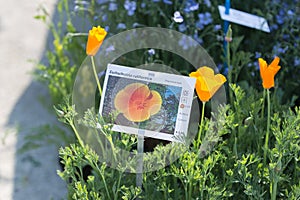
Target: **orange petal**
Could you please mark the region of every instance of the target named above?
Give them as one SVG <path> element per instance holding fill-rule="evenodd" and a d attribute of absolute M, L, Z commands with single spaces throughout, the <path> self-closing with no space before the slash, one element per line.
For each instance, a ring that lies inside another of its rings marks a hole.
<path fill-rule="evenodd" d="M 264 79 L 265 75 L 265 72 L 267 68 L 267 64 L 265 60 L 261 58 L 259 58 L 258 61 L 259 61 L 260 73 L 262 79 Z"/>
<path fill-rule="evenodd" d="M 89 31 L 87 44 L 86 47 L 86 54 L 90 56 L 95 56 L 98 51 L 100 47 L 101 46 L 103 41 L 107 34 L 107 33 L 104 29 L 99 26 L 98 27 L 94 27 Z"/>
<path fill-rule="evenodd" d="M 214 70 L 212 68 L 205 66 L 204 66 L 200 68 L 196 71 L 202 76 L 208 78 L 213 78 L 214 76 Z"/>
<path fill-rule="evenodd" d="M 203 91 L 196 88 L 196 91 L 200 100 L 203 102 L 206 102 L 210 100 L 212 96 L 209 91 Z"/>
<path fill-rule="evenodd" d="M 124 113 L 124 116 L 129 120 L 135 122 L 141 122 L 149 119 L 150 117 L 150 111 L 148 110 L 142 109 L 138 109 L 137 106 L 133 106 L 133 105 L 129 107 L 128 106 L 128 111 Z"/>
<path fill-rule="evenodd" d="M 216 85 L 215 86 L 215 87 L 210 90 L 210 93 L 212 97 L 219 89 L 222 85 L 224 83 Z"/>
<path fill-rule="evenodd" d="M 199 73 L 197 72 L 192 72 L 188 75 L 191 77 L 192 77 L 196 78 L 199 77 Z"/>
<path fill-rule="evenodd" d="M 127 110 L 129 103 L 129 102 L 131 95 L 123 90 L 119 91 L 115 97 L 114 101 L 114 105 L 117 110 L 122 113 L 127 111 Z"/>
<path fill-rule="evenodd" d="M 279 66 L 278 65 L 280 61 L 280 59 L 279 57 L 275 57 L 271 64 L 268 66 L 266 62 L 266 61 L 261 58 L 259 58 L 260 73 L 262 80 L 263 83 L 262 84 L 265 89 L 270 89 L 268 88 L 274 87 L 274 77 L 281 67 Z"/>
<path fill-rule="evenodd" d="M 269 65 L 268 70 L 272 71 L 272 72 L 274 75 L 278 72 L 281 67 L 279 66 L 278 65 L 280 61 L 280 58 L 279 57 L 275 57 L 271 64 Z"/>
<path fill-rule="evenodd" d="M 205 77 L 200 76 L 200 77 L 197 78 L 196 83 L 196 88 L 197 86 L 200 90 L 205 91 L 209 91 L 209 83 L 211 79 L 210 80 L 205 78 Z"/>
<path fill-rule="evenodd" d="M 217 74 L 216 76 L 215 74 L 215 80 L 220 84 L 222 84 L 226 82 L 227 81 L 226 77 L 221 74 Z"/>
<path fill-rule="evenodd" d="M 115 97 L 114 102 L 114 104 L 116 108 L 119 112 L 127 112 L 129 105 L 133 95 L 137 89 L 145 86 L 148 87 L 144 84 L 140 83 L 133 83 L 128 85 L 124 88 L 125 89 L 120 90 Z"/>
<path fill-rule="evenodd" d="M 151 115 L 155 114 L 159 111 L 161 107 L 162 101 L 161 97 L 159 93 L 155 91 L 150 91 L 147 85 L 140 83 L 133 83 L 128 85 L 122 90 L 118 92 L 114 100 L 115 107 L 119 112 L 123 113 L 126 118 L 131 121 L 136 122 L 141 122 L 149 119 Z"/>
<path fill-rule="evenodd" d="M 139 83 L 133 83 L 135 88 L 136 89 L 132 92 L 130 101 L 134 101 L 138 99 L 145 99 L 150 95 L 150 91 L 147 85 Z"/>
<path fill-rule="evenodd" d="M 160 94 L 157 91 L 151 90 L 151 99 L 149 99 L 147 103 L 148 103 L 147 107 L 149 107 L 146 109 L 149 109 L 151 115 L 153 115 L 159 112 L 161 108 L 162 103 L 162 99 Z"/>
<path fill-rule="evenodd" d="M 138 88 L 146 86 L 147 87 L 145 84 L 139 83 L 132 83 L 128 85 L 124 88 L 125 91 L 131 94 L 133 94 Z"/>
<path fill-rule="evenodd" d="M 279 57 L 275 57 L 271 63 L 269 67 L 274 68 L 276 68 L 278 65 L 280 61 L 280 58 Z"/>
<path fill-rule="evenodd" d="M 266 89 L 271 89 L 269 88 L 274 87 L 275 83 L 274 85 L 274 76 L 272 75 L 267 75 L 263 80 L 263 87 Z"/>
<path fill-rule="evenodd" d="M 214 73 L 213 69 L 206 66 L 200 68 L 195 72 L 190 73 L 191 78 L 192 77 L 196 77 L 196 86 L 195 84 L 197 94 L 201 101 L 205 102 L 211 99 L 211 98 L 220 87 L 226 82 L 226 77 L 221 74 L 214 75 Z"/>

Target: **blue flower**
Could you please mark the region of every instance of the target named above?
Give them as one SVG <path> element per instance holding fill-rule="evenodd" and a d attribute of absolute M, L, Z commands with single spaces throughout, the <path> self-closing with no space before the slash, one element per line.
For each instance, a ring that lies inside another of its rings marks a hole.
<path fill-rule="evenodd" d="M 288 34 L 283 34 L 282 37 L 284 40 L 289 40 L 290 39 L 290 35 Z"/>
<path fill-rule="evenodd" d="M 277 23 L 281 25 L 282 24 L 284 23 L 286 18 L 286 14 L 284 9 L 283 9 L 279 10 L 279 12 L 277 16 L 276 14 L 276 19 Z"/>
<path fill-rule="evenodd" d="M 214 31 L 218 31 L 221 30 L 222 26 L 219 24 L 218 24 L 214 26 Z"/>
<path fill-rule="evenodd" d="M 193 37 L 199 44 L 203 44 L 203 40 L 201 37 L 200 39 L 197 32 L 195 33 L 194 33 Z"/>
<path fill-rule="evenodd" d="M 173 3 L 172 1 L 168 0 L 163 0 L 164 3 L 170 5 L 174 4 Z"/>
<path fill-rule="evenodd" d="M 86 1 L 77 1 L 79 2 L 75 2 L 74 12 L 75 10 L 75 12 L 82 11 L 88 11 L 89 9 L 90 3 Z"/>
<path fill-rule="evenodd" d="M 271 32 L 278 29 L 278 25 L 277 24 L 273 24 L 270 26 L 270 30 Z"/>
<path fill-rule="evenodd" d="M 107 47 L 106 52 L 111 52 L 115 50 L 114 46 L 113 45 L 109 45 L 111 46 Z"/>
<path fill-rule="evenodd" d="M 120 23 L 117 25 L 117 29 L 126 29 L 126 25 L 124 23 Z"/>
<path fill-rule="evenodd" d="M 174 14 L 173 20 L 177 23 L 182 23 L 184 20 L 179 11 L 176 11 Z"/>
<path fill-rule="evenodd" d="M 75 4 L 83 5 L 87 5 L 87 6 L 91 4 L 87 1 L 78 1 L 74 3 L 77 3 Z"/>
<path fill-rule="evenodd" d="M 204 5 L 205 3 L 207 7 L 210 8 L 211 7 L 211 3 L 210 0 L 204 0 Z"/>
<path fill-rule="evenodd" d="M 193 47 L 197 45 L 197 44 L 192 38 L 185 35 L 184 34 L 178 42 L 179 45 L 182 46 L 183 49 L 186 50 L 190 48 L 191 47 Z"/>
<path fill-rule="evenodd" d="M 104 29 L 107 31 L 105 32 L 109 32 L 110 28 L 109 26 L 105 26 Z"/>
<path fill-rule="evenodd" d="M 108 17 L 107 14 L 105 14 L 102 16 L 102 20 L 103 22 L 107 21 Z"/>
<path fill-rule="evenodd" d="M 98 77 L 100 80 L 102 76 L 105 76 L 106 72 L 106 70 L 104 70 L 98 73 Z"/>
<path fill-rule="evenodd" d="M 229 68 L 227 67 L 223 69 L 225 70 L 221 73 L 226 76 L 228 75 Z"/>
<path fill-rule="evenodd" d="M 260 52 L 259 52 L 255 52 L 255 58 L 257 59 L 263 56 L 262 55 Z"/>
<path fill-rule="evenodd" d="M 198 3 L 194 0 L 189 0 L 185 1 L 184 13 L 185 12 L 187 13 L 198 10 L 199 8 L 199 3 Z"/>
<path fill-rule="evenodd" d="M 103 4 L 109 1 L 107 0 L 97 0 L 97 3 L 99 4 Z"/>
<path fill-rule="evenodd" d="M 163 3 L 170 5 L 171 5 L 174 3 L 170 0 L 163 0 Z M 162 0 L 152 0 L 152 2 L 157 3 L 161 1 Z"/>
<path fill-rule="evenodd" d="M 295 13 L 291 10 L 288 10 L 287 14 L 290 16 L 293 16 L 294 14 Z"/>
<path fill-rule="evenodd" d="M 287 49 L 288 51 L 288 46 L 287 46 L 284 48 L 281 47 L 280 44 L 278 44 L 274 46 L 273 49 L 274 54 L 278 55 L 286 53 Z"/>
<path fill-rule="evenodd" d="M 141 27 L 142 25 L 137 22 L 136 22 L 132 24 L 133 29 L 134 28 Z"/>
<path fill-rule="evenodd" d="M 80 10 L 80 6 L 76 5 L 75 7 L 74 5 L 74 11 L 77 12 Z"/>
<path fill-rule="evenodd" d="M 300 66 L 300 58 L 299 57 L 295 57 L 297 58 L 294 58 L 294 65 L 296 66 Z"/>
<path fill-rule="evenodd" d="M 134 15 L 136 8 L 136 2 L 134 1 L 126 0 L 124 4 L 124 8 L 127 10 L 127 14 L 130 16 Z"/>
<path fill-rule="evenodd" d="M 252 62 L 248 64 L 248 67 L 250 67 L 254 68 L 255 71 L 259 71 L 260 69 L 259 62 L 255 61 L 256 62 Z M 258 53 L 257 51 L 256 53 Z M 259 56 L 259 58 L 260 58 L 260 57 Z M 258 58 L 257 57 L 257 59 L 258 59 Z"/>
<path fill-rule="evenodd" d="M 186 25 L 184 24 L 186 23 L 183 23 L 179 25 L 178 28 L 180 32 L 185 32 L 187 29 Z"/>
<path fill-rule="evenodd" d="M 151 56 L 155 55 L 155 50 L 153 49 L 149 49 L 148 52 L 149 55 Z"/>
<path fill-rule="evenodd" d="M 225 67 L 223 63 L 218 63 L 217 66 L 217 70 L 218 68 L 217 72 L 222 74 L 226 76 L 228 75 L 228 67 Z"/>
<path fill-rule="evenodd" d="M 115 11 L 119 8 L 118 7 L 117 3 L 113 2 L 109 3 L 109 5 L 108 10 L 111 11 Z"/>
<path fill-rule="evenodd" d="M 282 24 L 284 23 L 284 18 L 282 16 L 278 15 L 276 15 L 276 19 L 277 23 L 281 25 Z"/>
<path fill-rule="evenodd" d="M 205 26 L 211 23 L 212 23 L 213 20 L 210 13 L 208 12 L 204 12 L 206 13 L 200 13 L 198 14 L 198 18 L 199 18 L 196 23 L 196 27 L 199 29 L 203 29 L 204 27 Z"/>

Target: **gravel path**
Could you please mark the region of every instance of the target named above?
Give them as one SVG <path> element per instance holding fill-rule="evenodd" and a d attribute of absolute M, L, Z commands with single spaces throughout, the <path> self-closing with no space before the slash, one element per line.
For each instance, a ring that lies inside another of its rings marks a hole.
<path fill-rule="evenodd" d="M 20 1 L 12 0 L 8 1 L 0 0 L 0 76 L 0 146 L 0 200 L 20 200 L 27 199 L 29 200 L 66 199 L 66 185 L 57 175 L 56 170 L 59 168 L 57 160 L 58 154 L 56 147 L 49 145 L 21 154 L 17 154 L 16 151 L 24 142 L 24 137 L 32 132 L 32 129 L 40 125 L 58 123 L 55 117 L 45 105 L 50 105 L 49 98 L 46 88 L 40 84 L 33 81 L 29 72 L 34 68 L 34 64 L 27 60 L 32 59 L 38 62 L 41 60 L 47 44 L 48 30 L 45 24 L 33 18 L 37 11 L 38 5 L 43 4 L 52 15 L 55 11 L 55 6 L 56 0 L 46 0 Z M 45 99 L 41 103 L 40 99 Z"/>

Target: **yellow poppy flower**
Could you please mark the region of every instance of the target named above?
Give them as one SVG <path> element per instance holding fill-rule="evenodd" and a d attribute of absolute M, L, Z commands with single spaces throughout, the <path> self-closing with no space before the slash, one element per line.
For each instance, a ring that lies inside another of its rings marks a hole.
<path fill-rule="evenodd" d="M 210 68 L 206 66 L 200 68 L 195 72 L 190 73 L 189 76 L 192 77 L 196 78 L 196 91 L 198 95 L 198 96 L 202 102 L 206 102 L 210 100 L 212 97 L 222 85 L 226 82 L 226 77 L 221 74 L 216 74 L 215 76 L 213 69 Z"/>
<path fill-rule="evenodd" d="M 94 27 L 89 31 L 87 44 L 86 47 L 86 54 L 90 56 L 95 56 L 98 51 L 103 41 L 107 34 L 107 33 L 104 29 L 99 26 L 98 27 Z"/>
<path fill-rule="evenodd" d="M 277 64 L 279 64 L 280 58 L 279 57 L 275 57 L 271 64 L 268 66 L 267 62 L 264 59 L 260 58 L 257 60 L 259 61 L 260 73 L 263 82 L 262 83 L 262 84 L 265 89 L 269 89 L 272 87 L 274 87 L 274 78 L 276 74 L 279 70 L 281 67 Z"/>
<path fill-rule="evenodd" d="M 141 122 L 149 119 L 151 115 L 157 114 L 161 110 L 162 99 L 160 95 L 157 91 L 150 90 L 147 85 L 140 83 L 133 83 L 128 85 L 123 89 L 119 91 L 115 97 L 114 102 L 115 108 L 121 113 L 130 121 L 137 122 Z"/>

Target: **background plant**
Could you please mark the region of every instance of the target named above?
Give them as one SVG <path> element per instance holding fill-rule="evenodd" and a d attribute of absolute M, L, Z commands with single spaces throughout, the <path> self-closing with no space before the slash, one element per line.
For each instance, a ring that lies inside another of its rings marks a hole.
<path fill-rule="evenodd" d="M 100 161 L 96 153 L 88 147 L 75 144 L 61 148 L 60 154 L 64 167 L 59 174 L 68 184 L 68 194 L 70 199 L 133 199 L 138 196 L 145 199 L 283 199 L 296 199 L 300 197 L 299 169 L 299 122 L 300 118 L 299 105 L 299 92 L 300 59 L 298 52 L 300 40 L 299 35 L 300 19 L 299 2 L 295 0 L 257 1 L 232 1 L 232 7 L 265 17 L 271 28 L 271 34 L 232 24 L 233 40 L 230 44 L 230 66 L 223 65 L 224 61 L 222 21 L 219 16 L 217 5 L 225 3 L 223 1 L 197 0 L 170 1 L 166 0 L 137 1 L 125 0 L 118 1 L 108 0 L 74 1 L 60 0 L 57 5 L 58 21 L 52 22 L 44 8 L 36 17 L 47 24 L 53 35 L 53 44 L 47 53 L 48 62 L 38 65 L 34 75 L 47 85 L 54 104 L 62 103 L 65 96 L 71 93 L 75 75 L 85 56 L 85 47 L 88 30 L 95 25 L 101 25 L 108 31 L 108 37 L 128 29 L 150 26 L 167 28 L 179 31 L 194 38 L 205 48 L 215 61 L 220 72 L 226 75 L 231 72 L 231 83 L 226 90 L 232 92 L 231 103 L 220 110 L 218 114 L 211 114 L 208 106 L 204 122 L 203 141 L 198 149 L 192 145 L 176 162 L 155 172 L 144 173 L 143 178 L 144 182 L 143 191 L 135 187 L 135 176 L 127 173 L 123 169 L 115 170 L 108 167 L 105 162 Z M 280 57 L 282 69 L 276 77 L 276 85 L 271 94 L 272 107 L 270 129 L 269 149 L 263 149 L 266 126 L 266 112 L 261 109 L 264 103 L 257 59 L 263 57 L 270 62 L 275 55 Z M 193 70 L 188 63 L 178 56 L 155 49 L 141 49 L 122 56 L 115 63 L 133 66 L 147 62 L 157 62 L 169 65 L 181 73 L 187 75 Z M 108 131 L 106 138 L 123 148 L 134 150 L 136 139 L 128 136 L 118 140 L 118 135 Z M 163 146 L 156 146 L 156 157 L 162 156 Z M 267 151 L 267 165 L 263 164 L 263 151 Z M 90 122 L 95 117 L 93 111 L 84 122 Z M 190 44 L 183 40 L 177 42 L 185 48 Z M 37 137 L 39 141 L 45 137 Z"/>

